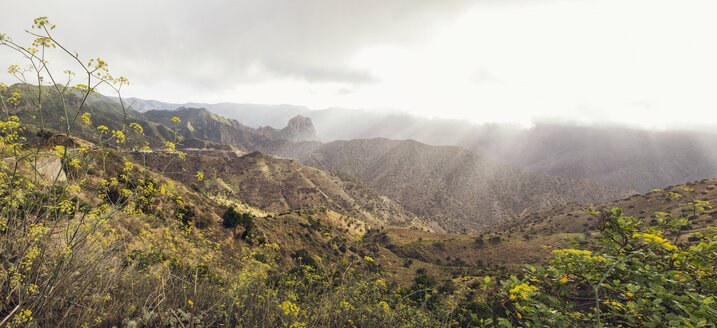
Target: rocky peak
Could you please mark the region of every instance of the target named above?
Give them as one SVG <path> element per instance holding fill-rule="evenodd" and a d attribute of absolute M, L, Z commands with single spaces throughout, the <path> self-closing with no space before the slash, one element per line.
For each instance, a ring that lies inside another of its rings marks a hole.
<path fill-rule="evenodd" d="M 301 115 L 297 115 L 288 121 L 288 124 L 286 128 L 289 131 L 296 132 L 302 134 L 315 134 L 316 132 L 312 122 L 310 118 Z"/>
<path fill-rule="evenodd" d="M 314 126 L 310 118 L 301 115 L 297 115 L 288 121 L 288 126 L 281 130 L 282 136 L 290 140 L 298 141 L 309 140 L 318 140 L 317 134 Z"/>

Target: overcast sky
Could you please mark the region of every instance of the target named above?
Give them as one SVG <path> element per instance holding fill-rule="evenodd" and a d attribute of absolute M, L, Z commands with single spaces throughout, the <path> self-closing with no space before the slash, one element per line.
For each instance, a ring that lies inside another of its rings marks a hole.
<path fill-rule="evenodd" d="M 22 34 L 36 16 L 47 16 L 56 25 L 55 36 L 86 59 L 100 57 L 108 61 L 114 74 L 127 76 L 132 83 L 124 95 L 170 102 L 227 102 L 305 105 L 314 109 L 333 107 L 403 110 L 423 116 L 467 119 L 477 122 L 509 122 L 527 124 L 536 120 L 558 120 L 591 123 L 617 122 L 648 127 L 667 127 L 694 124 L 717 125 L 717 1 L 605 0 L 473 0 L 409 0 L 199 1 L 157 0 L 49 1 L 19 0 L 0 12 L 0 31 L 19 41 L 27 40 Z M 7 49 L 0 49 L 0 66 L 22 62 Z M 65 65 L 61 59 L 50 59 L 52 64 Z M 13 82 L 4 72 L 0 81 Z"/>

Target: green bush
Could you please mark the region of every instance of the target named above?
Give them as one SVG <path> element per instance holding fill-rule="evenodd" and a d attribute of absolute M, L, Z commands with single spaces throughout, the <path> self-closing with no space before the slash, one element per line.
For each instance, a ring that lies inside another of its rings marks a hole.
<path fill-rule="evenodd" d="M 667 240 L 671 235 L 677 238 L 682 227 L 687 224 L 687 219 L 677 219 L 664 213 L 658 218 L 659 227 L 649 227 L 638 219 L 623 216 L 620 208 L 591 212 L 596 216 L 601 236 L 585 250 L 567 249 L 554 251 L 550 264 L 544 267 L 528 267 L 522 280 L 514 277 L 504 282 L 500 296 L 508 310 L 500 321 L 501 326 L 558 327 L 597 326 L 690 327 L 713 326 L 717 319 L 717 277 L 714 272 L 717 261 L 717 239 L 714 232 L 698 245 L 676 244 Z"/>
<path fill-rule="evenodd" d="M 236 228 L 237 226 L 241 226 L 245 229 L 241 236 L 242 239 L 246 239 L 249 235 L 250 236 L 254 228 L 254 218 L 251 214 L 247 213 L 240 213 L 236 211 L 233 207 L 229 207 L 222 217 L 223 221 L 223 226 L 227 228 Z"/>

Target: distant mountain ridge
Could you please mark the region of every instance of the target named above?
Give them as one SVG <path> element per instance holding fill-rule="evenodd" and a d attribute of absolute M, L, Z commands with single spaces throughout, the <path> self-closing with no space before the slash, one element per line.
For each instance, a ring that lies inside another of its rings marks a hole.
<path fill-rule="evenodd" d="M 310 119 L 297 117 L 294 124 L 280 130 L 257 129 L 246 126 L 238 121 L 215 114 L 204 108 L 193 108 L 181 107 L 175 110 L 152 110 L 146 112 L 142 115 L 151 121 L 178 128 L 180 133 L 186 138 L 195 138 L 237 146 L 242 150 L 248 152 L 258 150 L 267 153 L 275 153 L 277 149 L 288 147 L 291 142 L 309 141 L 318 139 Z M 172 122 L 173 117 L 179 118 L 181 122 Z"/>
<path fill-rule="evenodd" d="M 144 112 L 152 110 L 174 110 L 182 107 L 195 108 L 206 108 L 210 110 L 214 113 L 228 118 L 235 119 L 250 127 L 256 128 L 264 126 L 268 126 L 278 128 L 286 126 L 290 119 L 298 115 L 305 115 L 311 111 L 308 107 L 292 105 L 272 105 L 241 103 L 203 103 L 191 102 L 182 104 L 142 99 L 133 97 L 125 100 L 125 103 L 133 109 L 139 112 Z M 119 102 L 117 98 L 104 97 L 103 101 Z"/>

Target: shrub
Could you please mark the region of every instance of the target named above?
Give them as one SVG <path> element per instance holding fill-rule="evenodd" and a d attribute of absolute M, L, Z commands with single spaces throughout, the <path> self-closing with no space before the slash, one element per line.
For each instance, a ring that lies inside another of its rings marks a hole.
<path fill-rule="evenodd" d="M 698 245 L 673 245 L 666 237 L 678 233 L 688 221 L 667 215 L 659 217 L 660 228 L 648 227 L 641 221 L 632 217 L 625 217 L 619 208 L 591 212 L 596 216 L 602 236 L 586 250 L 568 249 L 554 251 L 550 264 L 544 267 L 528 266 L 522 279 L 514 277 L 504 282 L 500 296 L 506 300 L 507 311 L 501 321 L 505 325 L 565 327 L 590 326 L 698 326 L 717 321 L 717 303 L 714 298 L 717 293 L 717 279 L 714 274 L 714 268 L 717 264 L 717 239 L 714 233 Z"/>
<path fill-rule="evenodd" d="M 236 211 L 233 207 L 229 207 L 222 217 L 224 227 L 229 228 L 236 228 L 237 226 L 241 226 L 245 229 L 241 235 L 241 239 L 247 239 L 247 237 L 251 235 L 254 227 L 254 223 L 253 222 L 254 218 L 251 214 L 247 213 L 240 213 Z"/>
<path fill-rule="evenodd" d="M 182 224 L 186 226 L 190 225 L 196 216 L 197 215 L 197 211 L 195 207 L 190 205 L 184 204 L 176 209 L 174 214 L 176 219 L 183 223 Z"/>

